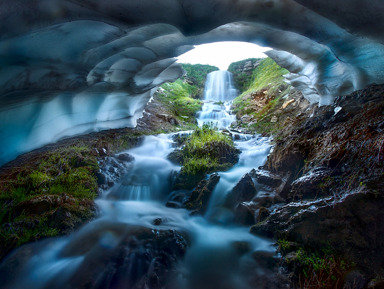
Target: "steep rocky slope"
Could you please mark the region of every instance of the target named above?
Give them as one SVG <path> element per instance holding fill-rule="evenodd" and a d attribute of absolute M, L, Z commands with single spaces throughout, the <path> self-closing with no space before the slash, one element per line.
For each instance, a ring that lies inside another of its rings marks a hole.
<path fill-rule="evenodd" d="M 252 92 L 243 94 L 235 104 L 238 114 L 237 128 L 273 135 L 274 147 L 264 167 L 252 171 L 243 180 L 244 187 L 248 178 L 254 181 L 257 190 L 251 202 L 239 202 L 236 207 L 238 222 L 246 224 L 256 223 L 251 228 L 251 232 L 278 239 L 279 251 L 283 254 L 281 265 L 287 270 L 293 285 L 302 288 L 381 288 L 384 275 L 384 244 L 381 237 L 384 233 L 384 189 L 384 86 L 374 85 L 346 96 L 338 97 L 334 105 L 318 107 L 300 97 L 300 93 L 286 86 L 285 92 L 270 89 L 271 83 Z M 275 77 L 274 86 L 281 84 Z"/>

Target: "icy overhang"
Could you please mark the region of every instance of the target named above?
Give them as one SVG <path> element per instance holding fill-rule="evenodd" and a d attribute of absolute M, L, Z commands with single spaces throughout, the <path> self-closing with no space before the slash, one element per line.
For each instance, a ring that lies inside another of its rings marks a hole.
<path fill-rule="evenodd" d="M 275 48 L 267 54 L 290 72 L 286 80 L 301 90 L 310 101 L 329 105 L 335 96 L 345 94 L 371 83 L 384 83 L 384 17 L 384 3 L 380 0 L 347 0 L 343 1 L 325 0 L 171 0 L 156 1 L 152 0 L 36 0 L 32 1 L 16 0 L 0 1 L 0 64 L 0 165 L 19 154 L 66 136 L 104 129 L 135 125 L 153 91 L 163 82 L 177 79 L 183 72 L 173 58 L 191 49 L 196 44 L 220 41 L 244 41 Z"/>

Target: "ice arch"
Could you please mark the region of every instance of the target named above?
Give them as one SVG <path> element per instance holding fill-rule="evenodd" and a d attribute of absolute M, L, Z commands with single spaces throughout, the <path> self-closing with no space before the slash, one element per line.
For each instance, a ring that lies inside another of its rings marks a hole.
<path fill-rule="evenodd" d="M 134 126 L 151 94 L 162 82 L 176 80 L 183 72 L 173 57 L 192 49 L 192 45 L 224 40 L 245 41 L 275 48 L 267 54 L 291 72 L 287 77 L 291 84 L 302 90 L 309 100 L 322 104 L 331 103 L 334 96 L 350 92 L 371 83 L 384 83 L 384 17 L 384 5 L 381 0 L 347 0 L 343 1 L 323 0 L 143 0 L 111 0 L 107 1 L 91 0 L 5 0 L 0 2 L 0 122 L 0 165 L 20 154 L 65 136 L 114 127 Z"/>

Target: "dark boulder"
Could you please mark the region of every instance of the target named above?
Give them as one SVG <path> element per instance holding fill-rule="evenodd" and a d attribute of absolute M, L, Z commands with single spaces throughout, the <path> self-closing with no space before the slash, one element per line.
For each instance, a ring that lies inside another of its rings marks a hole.
<path fill-rule="evenodd" d="M 229 208 L 235 208 L 239 203 L 243 202 L 247 202 L 251 201 L 256 194 L 257 193 L 255 185 L 250 174 L 246 173 L 240 180 L 228 195 L 226 200 L 225 202 L 225 206 Z"/>
<path fill-rule="evenodd" d="M 220 177 L 217 173 L 213 173 L 208 180 L 202 180 L 192 192 L 185 204 L 185 207 L 190 210 L 192 210 L 200 214 L 204 214 L 206 210 L 211 196 L 213 191 L 220 179 Z"/>
<path fill-rule="evenodd" d="M 130 162 L 134 161 L 135 158 L 131 155 L 127 153 L 123 153 L 119 154 L 115 157 L 119 160 L 125 162 Z"/>

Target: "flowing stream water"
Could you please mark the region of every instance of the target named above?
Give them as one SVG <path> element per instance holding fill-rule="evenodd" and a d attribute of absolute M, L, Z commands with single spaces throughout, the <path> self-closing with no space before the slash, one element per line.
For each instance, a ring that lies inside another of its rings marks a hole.
<path fill-rule="evenodd" d="M 154 280 L 147 281 L 155 271 L 170 275 L 165 288 L 205 289 L 266 288 L 260 285 L 267 271 L 255 260 L 254 254 L 267 252 L 272 254 L 275 250 L 270 241 L 251 235 L 248 228 L 233 224 L 231 213 L 221 207 L 227 193 L 235 186 L 244 174 L 264 163 L 271 147 L 267 139 L 259 136 L 242 135 L 234 144 L 242 151 L 239 162 L 229 171 L 219 172 L 220 180 L 214 191 L 205 216 L 191 216 L 190 212 L 181 208 L 171 208 L 164 206 L 171 193 L 172 177 L 180 168 L 167 160 L 167 155 L 174 149 L 173 134 L 168 135 L 146 136 L 141 146 L 124 152 L 134 156 L 134 161 L 128 164 L 127 172 L 120 182 L 103 194 L 96 202 L 100 212 L 99 217 L 71 235 L 59 238 L 46 240 L 22 247 L 8 258 L 7 265 L 13 268 L 1 271 L 8 276 L 1 276 L 2 288 L 28 289 L 69 288 L 161 288 Z M 204 106 L 198 122 L 215 121 L 220 127 L 227 128 L 234 119 L 229 110 L 230 103 L 236 95 L 228 72 L 220 71 L 210 74 L 207 81 Z M 158 268 L 159 264 L 165 268 L 171 256 L 176 256 L 174 247 L 185 248 L 185 255 L 178 260 L 172 260 L 176 264 L 176 269 Z M 154 248 L 162 252 L 154 242 L 165 242 L 164 252 L 168 252 L 169 256 L 160 256 L 153 253 Z M 142 242 L 144 235 L 155 240 Z M 169 241 L 163 239 L 169 238 L 174 241 Z"/>

